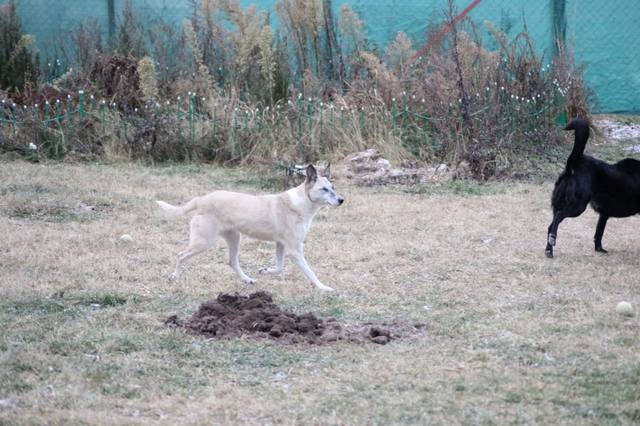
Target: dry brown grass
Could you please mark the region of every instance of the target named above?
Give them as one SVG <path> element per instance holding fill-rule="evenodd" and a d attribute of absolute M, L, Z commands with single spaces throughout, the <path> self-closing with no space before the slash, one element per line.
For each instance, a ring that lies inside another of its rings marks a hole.
<path fill-rule="evenodd" d="M 322 211 L 314 224 L 306 248 L 308 260 L 323 281 L 339 290 L 335 295 L 319 294 L 289 261 L 282 277 L 260 277 L 255 289 L 271 291 L 278 303 L 298 312 L 312 311 L 348 323 L 403 320 L 427 322 L 426 336 L 381 346 L 341 343 L 326 347 L 288 346 L 244 340 L 211 341 L 162 327 L 162 320 L 171 314 L 188 315 L 203 301 L 223 291 L 248 292 L 225 262 L 226 248 L 208 254 L 209 262 L 188 264 L 179 284 L 164 280 L 187 236 L 187 220 L 168 224 L 157 213 L 153 199 L 181 202 L 217 187 L 250 190 L 261 181 L 249 173 L 199 166 L 144 167 L 135 165 L 37 165 L 15 162 L 0 164 L 0 322 L 0 424 L 40 424 L 178 424 L 482 424 L 525 423 L 548 424 L 627 424 L 640 420 L 640 337 L 638 316 L 627 319 L 615 315 L 615 304 L 624 299 L 639 307 L 640 238 L 638 217 L 612 222 L 604 235 L 608 256 L 594 254 L 591 241 L 597 217 L 591 212 L 561 225 L 555 259 L 547 260 L 543 253 L 552 184 L 454 184 L 438 189 L 359 189 L 337 181 L 348 202 L 340 208 Z M 273 261 L 273 246 L 245 239 L 240 258 L 246 272 L 255 276 L 258 268 Z M 135 240 L 126 245 L 117 238 L 126 232 Z"/>

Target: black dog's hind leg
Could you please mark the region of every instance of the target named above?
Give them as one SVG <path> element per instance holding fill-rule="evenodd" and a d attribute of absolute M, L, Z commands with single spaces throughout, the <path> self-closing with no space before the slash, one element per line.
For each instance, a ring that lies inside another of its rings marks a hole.
<path fill-rule="evenodd" d="M 608 253 L 602 246 L 602 238 L 606 225 L 607 221 L 609 217 L 605 215 L 600 214 L 596 229 L 594 238 L 595 246 L 595 251 L 603 253 Z"/>
<path fill-rule="evenodd" d="M 568 216 L 561 211 L 554 212 L 553 220 L 548 228 L 547 243 L 545 253 L 548 258 L 553 258 L 553 247 L 556 243 L 556 239 L 557 231 L 559 224 Z"/>

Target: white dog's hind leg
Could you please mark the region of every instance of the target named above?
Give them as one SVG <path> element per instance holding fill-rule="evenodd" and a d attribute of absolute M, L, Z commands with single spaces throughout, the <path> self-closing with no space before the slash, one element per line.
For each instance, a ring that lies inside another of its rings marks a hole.
<path fill-rule="evenodd" d="M 278 242 L 276 245 L 276 267 L 265 267 L 260 269 L 258 273 L 274 273 L 276 274 L 282 272 L 284 263 L 284 245 Z"/>
<path fill-rule="evenodd" d="M 169 279 L 172 280 L 177 280 L 181 273 L 183 263 L 190 258 L 212 247 L 217 239 L 217 232 L 214 221 L 209 217 L 201 215 L 197 215 L 192 218 L 190 225 L 190 237 L 189 246 L 183 251 L 178 254 L 178 260 L 174 272 L 170 274 Z"/>
<path fill-rule="evenodd" d="M 210 246 L 197 246 L 195 247 L 191 247 L 179 253 L 179 255 L 175 270 L 169 275 L 169 279 L 173 281 L 177 280 L 181 273 L 182 268 L 182 264 L 188 259 L 210 248 Z"/>
<path fill-rule="evenodd" d="M 238 255 L 239 250 L 240 234 L 235 231 L 228 231 L 223 234 L 223 237 L 226 241 L 229 248 L 229 264 L 236 272 L 246 284 L 251 284 L 255 283 L 255 279 L 253 279 L 245 274 L 240 267 Z"/>
<path fill-rule="evenodd" d="M 306 262 L 302 249 L 300 249 L 295 253 L 293 253 L 297 263 L 300 268 L 307 277 L 307 278 L 311 280 L 314 285 L 320 290 L 329 292 L 334 290 L 333 288 L 326 286 L 322 284 Z"/>

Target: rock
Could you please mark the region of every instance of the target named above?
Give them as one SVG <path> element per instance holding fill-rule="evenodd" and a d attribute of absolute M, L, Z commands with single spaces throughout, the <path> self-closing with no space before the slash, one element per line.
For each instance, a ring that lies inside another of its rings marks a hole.
<path fill-rule="evenodd" d="M 391 165 L 389 161 L 383 158 L 379 158 L 376 162 L 375 164 L 377 168 L 377 170 L 386 169 L 392 168 L 391 167 Z"/>
<path fill-rule="evenodd" d="M 367 150 L 360 152 L 352 154 L 346 158 L 347 162 L 356 162 L 371 161 L 376 160 L 381 157 L 379 151 L 375 149 L 367 149 Z"/>
<path fill-rule="evenodd" d="M 621 315 L 630 317 L 634 315 L 634 312 L 633 307 L 629 302 L 623 301 L 617 304 L 616 308 L 616 312 Z"/>
<path fill-rule="evenodd" d="M 600 129 L 605 136 L 610 139 L 617 140 L 634 139 L 640 137 L 640 124 L 632 123 L 624 123 L 610 119 L 600 119 L 595 122 L 596 126 Z"/>
<path fill-rule="evenodd" d="M 270 336 L 278 338 L 282 336 L 283 332 L 282 328 L 280 326 L 276 325 L 269 331 L 269 334 Z"/>
<path fill-rule="evenodd" d="M 385 336 L 375 336 L 377 337 L 372 337 L 371 340 L 374 343 L 383 345 L 389 343 L 390 339 L 389 337 Z"/>
<path fill-rule="evenodd" d="M 323 341 L 328 342 L 334 342 L 338 340 L 338 336 L 335 332 L 329 331 L 327 332 L 325 332 L 322 337 Z"/>
<path fill-rule="evenodd" d="M 395 167 L 386 159 L 381 157 L 380 153 L 375 149 L 368 149 L 368 150 L 352 154 L 346 158 L 346 163 L 347 169 L 344 175 L 348 178 L 354 180 L 356 184 L 364 186 L 385 185 L 393 184 L 400 185 L 410 185 L 430 183 L 437 183 L 449 180 L 453 178 L 453 174 L 450 168 L 445 164 L 441 164 L 436 167 L 424 168 L 418 167 L 417 162 L 403 161 L 400 168 Z"/>
<path fill-rule="evenodd" d="M 471 169 L 469 161 L 463 160 L 457 166 L 454 172 L 454 178 L 457 179 L 466 179 L 471 177 Z"/>
<path fill-rule="evenodd" d="M 0 156 L 0 161 L 15 161 L 21 159 L 22 159 L 22 157 L 18 152 L 14 151 L 6 151 L 8 152 L 1 153 Z"/>
<path fill-rule="evenodd" d="M 443 174 L 449 172 L 449 168 L 446 164 L 442 163 L 436 169 L 436 173 L 441 174 Z"/>
<path fill-rule="evenodd" d="M 391 338 L 391 336 L 390 331 L 382 328 L 376 327 L 372 327 L 369 333 L 372 338 L 374 338 L 380 336 L 384 336 L 390 338 Z"/>

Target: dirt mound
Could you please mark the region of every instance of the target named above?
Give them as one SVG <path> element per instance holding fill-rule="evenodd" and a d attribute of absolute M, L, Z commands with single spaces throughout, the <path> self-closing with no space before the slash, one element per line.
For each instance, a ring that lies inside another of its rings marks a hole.
<path fill-rule="evenodd" d="M 192 332 L 214 338 L 250 336 L 275 339 L 284 343 L 300 343 L 323 344 L 340 340 L 357 341 L 368 341 L 379 344 L 385 344 L 396 338 L 400 337 L 400 333 L 387 327 L 368 324 L 357 327 L 344 328 L 333 318 L 321 319 L 310 313 L 299 315 L 283 310 L 274 303 L 272 298 L 267 292 L 257 292 L 248 296 L 221 294 L 215 299 L 203 303 L 193 315 L 184 321 L 173 315 L 165 321 L 165 325 L 183 327 Z M 416 324 L 411 327 L 414 331 L 422 328 L 422 325 Z"/>

